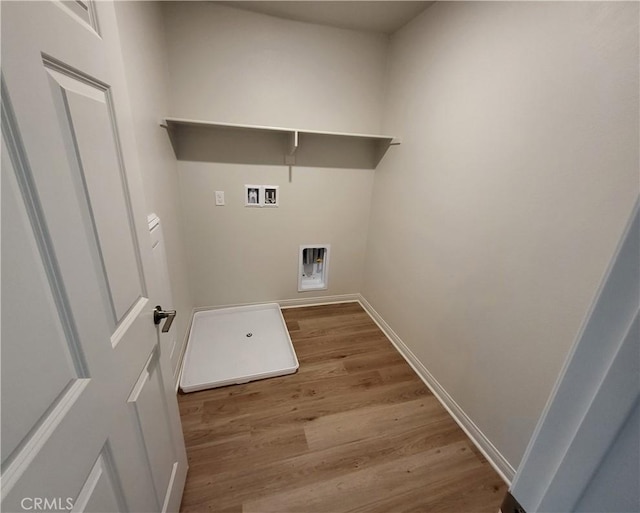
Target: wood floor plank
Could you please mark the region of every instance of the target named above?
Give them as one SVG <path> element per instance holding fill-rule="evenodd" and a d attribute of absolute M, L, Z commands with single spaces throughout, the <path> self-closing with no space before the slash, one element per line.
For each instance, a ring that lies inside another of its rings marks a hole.
<path fill-rule="evenodd" d="M 220 444 L 203 444 L 190 450 L 188 456 L 189 465 L 191 470 L 196 473 L 214 466 L 217 472 L 223 472 L 228 469 L 235 469 L 242 460 L 244 470 L 265 464 L 274 459 L 286 458 L 307 452 L 308 446 L 304 430 L 301 426 L 288 426 L 283 428 L 263 430 L 255 430 L 245 436 L 227 439 L 226 443 Z"/>
<path fill-rule="evenodd" d="M 413 487 L 403 490 L 397 489 L 383 497 L 369 503 L 360 505 L 348 513 L 385 513 L 398 511 L 419 513 L 439 511 L 444 512 L 477 513 L 496 513 L 496 501 L 502 498 L 507 489 L 504 483 L 496 482 L 496 478 L 483 471 L 481 467 L 473 465 L 468 468 L 458 467 L 447 476 L 443 471 L 432 484 L 426 483 L 424 487 Z"/>
<path fill-rule="evenodd" d="M 361 329 L 370 329 L 376 326 L 369 316 L 363 311 L 348 314 L 307 318 L 300 318 L 297 320 L 300 330 L 306 331 L 319 330 L 326 331 L 338 328 L 348 327 L 350 329 L 355 331 Z"/>
<path fill-rule="evenodd" d="M 417 400 L 381 406 L 378 405 L 321 417 L 309 423 L 304 428 L 310 450 L 317 450 L 367 438 L 407 431 L 420 426 L 426 427 L 430 423 L 438 420 L 446 415 L 439 403 L 433 396 L 426 396 Z"/>
<path fill-rule="evenodd" d="M 182 512 L 218 512 L 223 513 L 285 511 L 329 513 L 352 512 L 496 512 L 505 490 L 505 485 L 357 302 L 282 310 L 300 363 L 297 374 L 178 396 L 190 467 L 181 507 Z"/>
<path fill-rule="evenodd" d="M 353 355 L 345 359 L 342 363 L 343 367 L 349 372 L 357 372 L 365 370 L 386 370 L 390 367 L 396 365 L 400 365 L 403 370 L 408 367 L 405 361 L 390 343 L 389 345 L 380 349 L 371 350 L 370 352 L 358 355 Z M 415 378 L 415 373 L 412 374 Z"/>
<path fill-rule="evenodd" d="M 372 503 L 400 490 L 415 487 L 414 480 L 419 479 L 424 489 L 441 479 L 437 472 L 450 472 L 479 467 L 479 463 L 467 446 L 467 442 L 463 441 L 443 447 L 392 460 L 370 468 L 356 470 L 348 474 L 313 483 L 309 485 L 243 503 L 243 513 L 314 512 L 348 511 L 365 503 Z"/>
<path fill-rule="evenodd" d="M 318 451 L 311 451 L 292 458 L 277 460 L 259 468 L 244 470 L 239 468 L 222 473 L 216 473 L 214 480 L 202 475 L 190 479 L 188 484 L 200 499 L 205 498 L 211 503 L 215 503 L 221 508 L 240 499 L 244 500 L 262 497 L 344 475 L 402 457 L 419 453 L 460 441 L 466 440 L 464 433 L 447 419 L 432 424 L 428 432 L 421 428 L 399 434 L 367 439 Z"/>
<path fill-rule="evenodd" d="M 390 345 L 388 341 L 380 331 L 371 330 L 346 336 L 320 336 L 316 339 L 299 340 L 296 336 L 294 342 L 299 362 L 307 364 L 315 362 L 349 358 L 355 355 L 363 355 L 380 348 L 381 344 Z"/>
<path fill-rule="evenodd" d="M 258 386 L 247 387 L 244 391 L 214 400 L 204 402 L 203 414 L 214 413 L 219 413 L 229 398 L 233 400 L 233 407 L 238 408 L 245 412 L 259 412 L 283 403 L 289 404 L 293 401 L 306 398 L 320 398 L 331 394 L 338 395 L 363 388 L 371 388 L 382 383 L 382 377 L 377 370 L 366 370 L 353 374 L 335 374 L 330 377 L 324 376 L 312 376 L 308 378 L 296 376 L 274 380 L 266 380 Z"/>

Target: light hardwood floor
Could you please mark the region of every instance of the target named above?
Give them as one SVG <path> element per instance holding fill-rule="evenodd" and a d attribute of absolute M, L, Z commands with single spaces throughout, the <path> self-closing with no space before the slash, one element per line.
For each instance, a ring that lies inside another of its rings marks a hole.
<path fill-rule="evenodd" d="M 282 310 L 301 366 L 297 374 L 179 396 L 179 402 L 190 467 L 181 508 L 182 512 L 265 513 L 274 512 L 328 513 L 349 512 L 376 513 L 407 512 L 496 513 L 507 487 L 357 302 L 343 304 Z"/>

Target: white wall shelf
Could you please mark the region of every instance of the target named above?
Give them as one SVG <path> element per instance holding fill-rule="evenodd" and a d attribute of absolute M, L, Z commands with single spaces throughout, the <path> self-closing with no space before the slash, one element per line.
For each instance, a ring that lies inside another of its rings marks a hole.
<path fill-rule="evenodd" d="M 261 164 L 280 164 L 313 167 L 334 167 L 375 169 L 391 145 L 401 144 L 399 140 L 391 136 L 353 133 L 329 132 L 254 125 L 246 125 L 174 118 L 165 118 L 160 125 L 166 128 L 177 159 L 181 160 Z"/>

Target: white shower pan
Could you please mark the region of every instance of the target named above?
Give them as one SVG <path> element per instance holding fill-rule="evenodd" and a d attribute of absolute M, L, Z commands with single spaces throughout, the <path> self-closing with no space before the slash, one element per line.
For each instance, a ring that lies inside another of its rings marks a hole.
<path fill-rule="evenodd" d="M 205 311 L 195 313 L 185 355 L 180 384 L 182 391 L 185 393 L 295 373 L 299 364 L 278 303 L 260 305 Z"/>

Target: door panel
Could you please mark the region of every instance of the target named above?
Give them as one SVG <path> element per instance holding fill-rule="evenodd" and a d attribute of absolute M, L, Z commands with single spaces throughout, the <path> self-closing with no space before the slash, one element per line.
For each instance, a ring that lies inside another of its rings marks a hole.
<path fill-rule="evenodd" d="M 2 353 L 2 379 L 11 385 L 2 388 L 2 464 L 6 466 L 7 459 L 25 437 L 45 415 L 50 406 L 56 403 L 73 380 L 79 377 L 70 348 L 74 343 L 67 338 L 41 257 L 39 247 L 46 251 L 44 241 L 38 243 L 31 227 L 31 219 L 36 218 L 35 214 L 29 214 L 21 193 L 13 165 L 7 156 L 7 149 L 3 137 L 2 182 L 2 243 L 14 248 L 23 258 L 7 262 L 4 258 L 2 264 L 6 272 L 2 273 L 2 294 L 6 297 L 5 293 L 22 288 L 29 302 L 4 302 L 3 307 L 2 339 L 16 340 L 16 344 L 6 345 Z M 15 389 L 28 389 L 33 392 L 23 400 L 15 393 Z"/>
<path fill-rule="evenodd" d="M 124 511 L 126 506 L 125 500 L 117 478 L 113 470 L 113 465 L 109 447 L 105 446 L 101 452 L 94 466 L 91 470 L 84 484 L 73 505 L 72 512 L 98 513 Z"/>
<path fill-rule="evenodd" d="M 172 448 L 173 442 L 167 408 L 162 400 L 163 394 L 162 376 L 159 366 L 159 352 L 155 351 L 149 360 L 135 387 L 129 399 L 129 403 L 133 405 L 136 412 L 140 430 L 143 434 L 147 457 L 154 482 L 158 503 L 164 505 L 166 492 L 176 461 L 173 451 L 162 450 L 167 447 Z"/>
<path fill-rule="evenodd" d="M 60 7 L 68 9 L 70 15 L 76 17 L 97 33 L 99 33 L 97 29 L 95 9 L 92 2 L 90 2 L 79 0 L 62 0 L 60 3 Z"/>
<path fill-rule="evenodd" d="M 112 120 L 112 110 L 109 90 L 93 80 L 68 71 L 66 75 L 57 69 L 48 69 L 55 99 L 63 103 L 56 111 L 65 117 L 58 121 L 62 130 L 69 130 L 74 146 L 73 150 L 78 159 L 78 164 L 91 206 L 91 213 L 99 241 L 110 294 L 111 305 L 114 311 L 116 325 L 133 306 L 139 297 L 146 295 L 143 290 L 140 269 L 130 215 L 130 208 L 126 200 L 126 191 L 122 172 L 109 172 L 121 169 L 122 158 L 113 137 L 117 132 Z"/>
<path fill-rule="evenodd" d="M 93 416 L 99 418 L 100 404 L 92 399 L 97 390 L 85 362 L 101 356 L 99 346 L 79 347 L 82 336 L 94 337 L 101 324 L 87 322 L 79 329 L 73 318 L 73 304 L 81 304 L 80 298 L 70 304 L 65 288 L 65 280 L 46 221 L 37 183 L 30 167 L 7 92 L 3 86 L 2 95 L 2 180 L 3 200 L 2 263 L 2 382 L 3 404 L 6 397 L 16 416 L 2 415 L 3 445 L 9 432 L 12 454 L 3 454 L 2 475 L 2 492 L 3 508 L 8 511 L 19 511 L 21 500 L 30 496 L 31 483 L 38 483 L 38 497 L 57 497 L 66 490 L 74 491 L 86 468 L 85 452 L 97 451 L 106 434 L 100 425 L 85 434 L 82 451 L 64 453 L 69 471 L 50 474 L 52 462 L 60 460 L 60 449 L 73 447 L 76 436 L 70 426 L 81 424 Z M 52 331 L 37 330 L 33 302 L 41 301 L 54 296 L 57 309 L 57 317 L 64 326 L 65 337 L 61 340 L 60 330 L 53 327 Z M 38 364 L 43 352 L 58 353 L 45 365 L 48 370 L 31 381 L 15 374 L 20 370 Z M 32 276 L 25 281 L 14 282 L 25 265 Z M 37 243 L 38 248 L 19 245 L 19 239 Z M 26 345 L 24 337 L 27 333 L 37 338 Z M 22 218 L 22 226 L 16 224 L 8 228 L 7 223 Z M 31 289 L 39 272 L 41 277 L 36 290 Z M 47 270 L 47 281 L 42 278 L 43 268 Z M 42 387 L 52 385 L 52 390 L 43 392 Z M 94 303 L 86 298 L 84 303 L 91 307 Z M 29 216 L 28 227 L 24 217 L 26 212 Z M 20 318 L 21 325 L 14 324 Z"/>
<path fill-rule="evenodd" d="M 2 307 L 2 370 L 3 428 L 2 506 L 5 511 L 20 511 L 23 500 L 71 501 L 77 511 L 159 511 L 165 506 L 174 512 L 178 508 L 186 470 L 186 459 L 173 384 L 163 382 L 165 362 L 158 348 L 158 331 L 151 312 L 158 301 L 140 179 L 137 170 L 113 5 L 109 2 L 73 4 L 57 2 L 2 2 Z"/>

